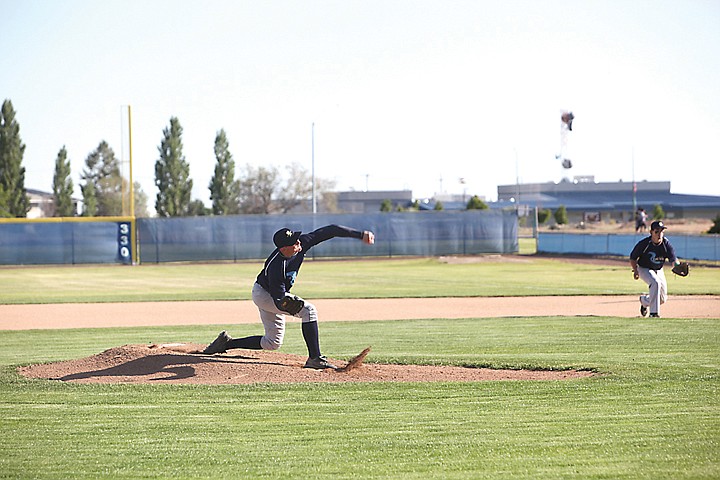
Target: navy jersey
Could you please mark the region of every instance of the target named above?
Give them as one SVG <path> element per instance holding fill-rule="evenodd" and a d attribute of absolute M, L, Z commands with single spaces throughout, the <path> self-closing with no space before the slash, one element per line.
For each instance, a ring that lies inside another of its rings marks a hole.
<path fill-rule="evenodd" d="M 635 245 L 630 255 L 630 260 L 636 260 L 639 266 L 654 270 L 658 270 L 662 269 L 665 262 L 667 260 L 673 263 L 677 258 L 672 244 L 664 237 L 662 242 L 656 245 L 651 241 L 651 237 L 646 237 Z"/>
<path fill-rule="evenodd" d="M 309 233 L 300 235 L 299 240 L 302 246 L 302 250 L 292 257 L 286 258 L 277 247 L 266 260 L 263 269 L 258 276 L 256 281 L 271 295 L 276 305 L 282 300 L 286 292 L 290 291 L 294 283 L 305 256 L 312 247 L 322 242 L 335 237 L 348 237 L 362 239 L 363 232 L 346 227 L 335 225 L 328 225 Z"/>

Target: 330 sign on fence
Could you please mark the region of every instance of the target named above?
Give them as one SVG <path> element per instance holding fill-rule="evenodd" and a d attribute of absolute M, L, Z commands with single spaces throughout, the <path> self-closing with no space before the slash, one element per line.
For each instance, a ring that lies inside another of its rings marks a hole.
<path fill-rule="evenodd" d="M 122 263 L 128 264 L 132 264 L 131 239 L 131 222 L 118 222 L 118 255 Z"/>

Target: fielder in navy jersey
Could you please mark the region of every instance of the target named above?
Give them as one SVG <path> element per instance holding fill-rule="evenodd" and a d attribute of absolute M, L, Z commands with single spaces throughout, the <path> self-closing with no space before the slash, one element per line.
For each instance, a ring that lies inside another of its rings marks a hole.
<path fill-rule="evenodd" d="M 667 283 L 663 269 L 666 260 L 676 265 L 680 262 L 675 253 L 674 247 L 664 235 L 665 226 L 662 221 L 653 221 L 650 228 L 651 235 L 637 242 L 630 255 L 630 263 L 635 281 L 640 278 L 649 286 L 649 294 L 640 296 L 640 312 L 642 316 L 647 316 L 649 311 L 650 317 L 659 317 L 660 305 L 667 301 Z"/>
<path fill-rule="evenodd" d="M 273 239 L 276 248 L 265 261 L 264 267 L 258 276 L 252 290 L 252 299 L 258 308 L 265 332 L 264 336 L 255 336 L 233 339 L 224 331 L 203 351 L 207 354 L 222 353 L 229 349 L 241 348 L 259 350 L 276 350 L 282 346 L 285 330 L 285 315 L 291 314 L 302 319 L 302 332 L 308 351 L 308 357 L 305 367 L 319 369 L 336 368 L 320 353 L 317 310 L 314 305 L 305 301 L 299 312 L 293 313 L 284 310 L 283 300 L 288 296 L 295 282 L 305 256 L 311 248 L 320 243 L 336 237 L 356 238 L 370 245 L 374 244 L 374 234 L 370 231 L 361 231 L 337 225 L 328 225 L 306 234 L 286 228 L 281 229 L 274 234 Z"/>

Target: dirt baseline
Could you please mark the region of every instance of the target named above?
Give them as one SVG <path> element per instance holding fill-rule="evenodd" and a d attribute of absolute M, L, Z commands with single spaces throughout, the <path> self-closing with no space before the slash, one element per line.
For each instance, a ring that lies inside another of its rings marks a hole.
<path fill-rule="evenodd" d="M 302 368 L 306 357 L 276 352 L 239 350 L 219 355 L 208 355 L 196 354 L 206 345 L 175 343 L 158 345 L 128 345 L 109 349 L 96 355 L 80 359 L 28 366 L 17 369 L 20 374 L 29 378 L 40 378 L 79 383 L 227 384 L 330 382 L 418 382 L 441 381 L 532 380 L 560 380 L 584 378 L 594 374 L 588 371 L 555 371 L 499 370 L 450 366 L 393 365 L 364 363 L 349 371 L 317 370 Z M 336 366 L 344 367 L 346 362 L 333 360 Z"/>
<path fill-rule="evenodd" d="M 606 316 L 630 318 L 639 316 L 638 296 L 615 295 L 611 296 L 553 296 L 505 297 L 411 298 L 368 299 L 326 299 L 312 300 L 319 312 L 320 322 L 449 318 L 476 318 L 530 316 Z M 179 325 L 203 325 L 260 324 L 257 308 L 250 300 L 225 301 L 150 302 L 126 303 L 62 304 L 0 305 L 0 330 L 119 327 Z M 671 318 L 717 318 L 720 311 L 720 296 L 712 295 L 672 295 L 662 309 L 662 315 Z"/>

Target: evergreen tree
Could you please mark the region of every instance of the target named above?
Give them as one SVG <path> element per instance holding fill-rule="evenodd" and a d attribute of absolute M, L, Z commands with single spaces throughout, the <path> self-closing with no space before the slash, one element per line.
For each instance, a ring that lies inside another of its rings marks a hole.
<path fill-rule="evenodd" d="M 190 213 L 191 192 L 193 183 L 189 176 L 189 166 L 182 153 L 182 128 L 177 118 L 172 116 L 169 128 L 163 129 L 163 139 L 159 148 L 160 157 L 155 163 L 155 183 L 158 189 L 155 206 L 157 213 L 160 217 L 168 217 L 185 216 Z"/>
<path fill-rule="evenodd" d="M 9 195 L 5 192 L 4 187 L 0 183 L 0 218 L 7 218 L 12 217 L 8 208 L 8 203 Z"/>
<path fill-rule="evenodd" d="M 467 203 L 466 210 L 484 210 L 489 208 L 487 204 L 481 199 L 476 195 L 472 196 Z"/>
<path fill-rule="evenodd" d="M 129 194 L 128 182 L 121 176 L 119 160 L 115 156 L 114 152 L 107 142 L 103 140 L 94 151 L 90 153 L 86 159 L 86 167 L 80 177 L 86 182 L 81 188 L 85 197 L 87 190 L 95 200 L 95 208 L 89 208 L 83 212 L 83 216 L 114 216 L 123 214 L 123 197 Z M 87 186 L 93 184 L 92 190 L 88 191 Z"/>
<path fill-rule="evenodd" d="M 660 204 L 656 204 L 653 209 L 652 218 L 654 220 L 661 220 L 665 218 L 665 213 L 661 205 Z"/>
<path fill-rule="evenodd" d="M 25 170 L 22 163 L 25 146 L 22 142 L 19 133 L 20 128 L 15 118 L 15 113 L 11 100 L 4 100 L 0 114 L 0 190 L 2 194 L 0 198 L 0 211 L 5 211 L 9 217 L 25 218 L 30 208 L 30 203 L 24 186 Z"/>
<path fill-rule="evenodd" d="M 563 225 L 568 223 L 568 217 L 566 208 L 564 205 L 560 205 L 556 211 L 555 212 L 554 216 L 555 220 L 558 225 Z"/>
<path fill-rule="evenodd" d="M 707 232 L 709 234 L 720 234 L 720 214 L 718 214 L 713 221 L 713 225 L 712 226 Z"/>
<path fill-rule="evenodd" d="M 82 217 L 93 217 L 97 215 L 98 208 L 98 204 L 95 187 L 94 183 L 88 182 L 80 187 L 83 195 L 83 206 Z"/>
<path fill-rule="evenodd" d="M 229 150 L 229 145 L 225 131 L 222 128 L 216 135 L 214 150 L 216 160 L 216 164 L 213 176 L 209 185 L 212 203 L 212 213 L 215 215 L 226 215 L 239 213 L 239 186 L 235 179 L 235 163 Z"/>
<path fill-rule="evenodd" d="M 70 177 L 71 171 L 70 162 L 67 158 L 67 152 L 64 145 L 59 152 L 56 160 L 53 181 L 53 191 L 55 210 L 54 216 L 59 217 L 65 217 L 76 215 L 72 199 L 72 195 L 74 187 Z"/>
<path fill-rule="evenodd" d="M 550 209 L 538 209 L 537 215 L 538 223 L 540 224 L 544 224 L 550 217 L 552 213 Z"/>

